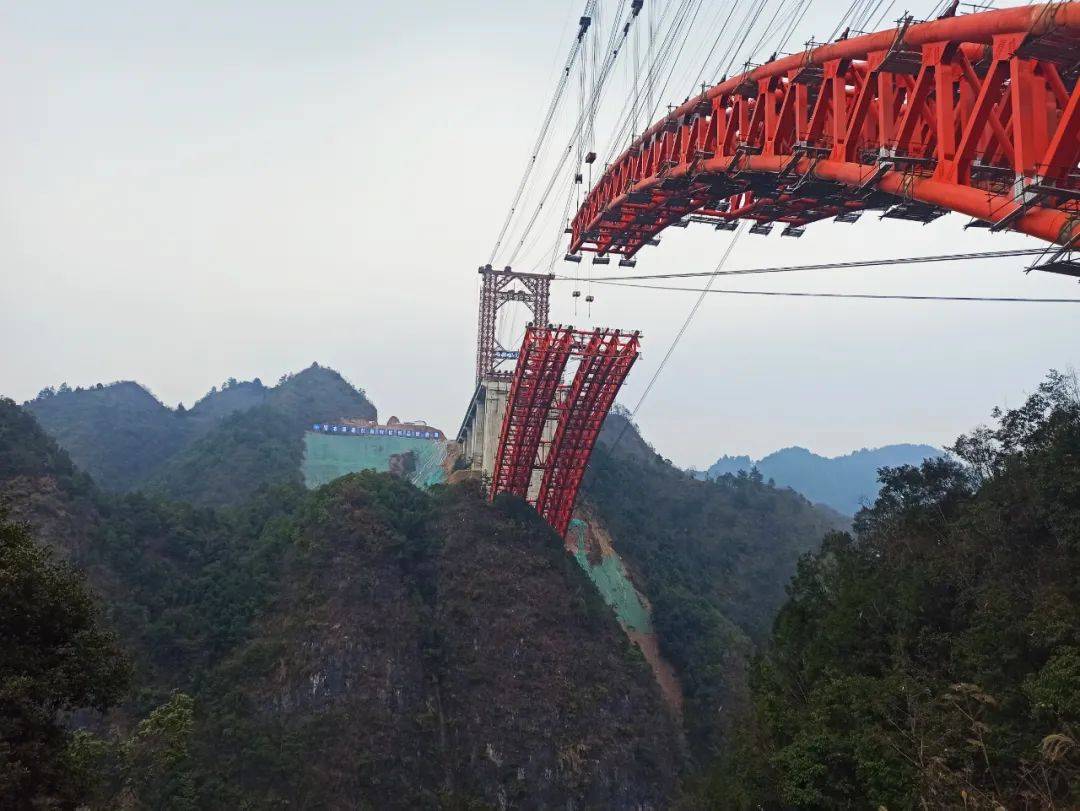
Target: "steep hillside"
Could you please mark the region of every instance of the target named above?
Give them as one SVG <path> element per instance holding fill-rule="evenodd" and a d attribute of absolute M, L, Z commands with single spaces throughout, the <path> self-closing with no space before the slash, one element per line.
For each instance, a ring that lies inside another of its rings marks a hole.
<path fill-rule="evenodd" d="M 228 385 L 212 397 L 205 398 L 189 413 L 197 418 L 199 412 L 224 413 L 225 402 L 234 405 L 250 402 L 261 390 L 261 405 L 228 413 L 165 463 L 142 484 L 144 488 L 160 496 L 206 506 L 239 505 L 260 489 L 275 484 L 302 484 L 303 430 L 312 423 L 347 416 L 369 419 L 377 419 L 376 409 L 359 390 L 355 389 L 336 371 L 314 365 L 295 375 L 285 378 L 273 389 L 260 389 L 251 384 Z M 245 391 L 239 398 L 226 400 L 236 388 Z"/>
<path fill-rule="evenodd" d="M 610 533 L 613 544 L 652 603 L 662 650 L 676 668 L 685 692 L 687 730 L 699 756 L 708 757 L 728 736 L 733 710 L 746 700 L 745 666 L 758 643 L 766 637 L 775 614 L 785 596 L 784 588 L 803 553 L 817 548 L 826 533 L 847 523 L 838 514 L 814 505 L 792 491 L 771 487 L 756 475 L 727 476 L 715 481 L 699 481 L 668 463 L 652 451 L 620 413 L 609 416 L 586 478 L 582 496 Z"/>
<path fill-rule="evenodd" d="M 755 671 L 755 712 L 744 726 L 743 745 L 716 769 L 707 807 L 829 809 L 898 808 L 1043 809 L 1080 807 L 1080 404 L 1075 381 L 1054 373 L 1020 409 L 995 412 L 996 423 L 957 440 L 956 459 L 938 459 L 886 471 L 880 499 L 856 517 L 854 534 L 837 534 L 801 565 L 775 627 L 770 652 Z"/>
<path fill-rule="evenodd" d="M 25 405 L 43 427 L 70 455 L 77 466 L 88 473 L 105 489 L 124 491 L 137 486 L 162 463 L 185 445 L 190 438 L 191 426 L 179 415 L 167 408 L 142 386 L 129 380 L 110 384 L 72 390 L 63 385 L 58 391 L 48 389 Z"/>
<path fill-rule="evenodd" d="M 215 779 L 263 807 L 297 795 L 315 807 L 346 798 L 366 800 L 373 807 L 414 807 L 523 804 L 624 808 L 657 805 L 671 790 L 679 756 L 677 738 L 647 668 L 619 631 L 610 614 L 545 525 L 519 501 L 488 508 L 476 495 L 453 488 L 432 498 L 381 475 L 366 473 L 340 479 L 312 496 L 297 527 L 297 543 L 286 557 L 281 595 L 256 636 L 217 670 L 207 697 Z M 226 729 L 246 730 L 238 746 L 220 736 Z"/>
<path fill-rule="evenodd" d="M 82 568 L 107 605 L 107 615 L 135 659 L 137 688 L 98 746 L 100 783 L 91 808 L 116 807 L 122 795 L 135 791 L 137 806 L 172 807 L 181 800 L 195 807 L 491 807 L 532 802 L 554 807 L 658 808 L 672 792 L 681 759 L 679 738 L 643 658 L 630 646 L 581 570 L 534 512 L 516 499 L 488 505 L 477 492 L 455 486 L 429 495 L 384 474 L 351 475 L 312 493 L 288 486 L 264 492 L 240 509 L 221 512 L 180 506 L 135 495 L 119 497 L 98 493 L 18 406 L 0 402 L 0 460 L 4 460 L 0 497 L 11 503 L 27 498 L 26 481 L 33 477 L 39 497 L 21 512 L 46 535 L 53 530 L 36 516 L 72 509 L 73 486 L 91 489 L 77 508 L 82 517 L 50 540 Z M 149 771 L 138 765 L 140 746 L 122 745 L 138 718 L 177 718 L 176 757 Z M 147 778 L 125 783 L 124 774 L 145 774 Z"/>
<path fill-rule="evenodd" d="M 919 465 L 924 459 L 941 457 L 942 450 L 927 445 L 897 444 L 874 449 L 862 449 L 843 456 L 829 458 L 821 456 L 801 447 L 792 447 L 779 450 L 755 462 L 748 456 L 722 456 L 702 476 L 714 479 L 727 474 L 749 473 L 755 466 L 765 479 L 772 479 L 777 485 L 790 487 L 816 503 L 824 504 L 850 516 L 863 507 L 874 502 L 880 487 L 876 472 L 881 468 L 908 464 Z"/>
<path fill-rule="evenodd" d="M 214 427 L 195 439 L 186 447 L 167 461 L 143 483 L 143 489 L 159 496 L 205 506 L 224 506 L 242 503 L 263 487 L 281 484 L 301 484 L 302 432 L 297 426 L 297 420 L 267 404 L 226 416 Z"/>

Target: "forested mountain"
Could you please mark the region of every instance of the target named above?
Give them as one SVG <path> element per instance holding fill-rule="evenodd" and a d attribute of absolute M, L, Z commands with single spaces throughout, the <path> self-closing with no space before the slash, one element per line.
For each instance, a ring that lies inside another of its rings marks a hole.
<path fill-rule="evenodd" d="M 214 422 L 239 411 L 243 411 L 264 404 L 270 391 L 259 378 L 249 381 L 238 381 L 234 378 L 229 378 L 220 389 L 214 387 L 187 410 L 189 416 L 201 421 Z"/>
<path fill-rule="evenodd" d="M 778 486 L 791 487 L 816 503 L 824 504 L 850 516 L 861 508 L 872 504 L 880 488 L 877 471 L 881 468 L 910 464 L 919 465 L 925 459 L 939 457 L 944 452 L 929 445 L 911 444 L 895 444 L 873 449 L 862 449 L 843 456 L 826 458 L 801 447 L 784 448 L 755 461 L 748 456 L 722 456 L 704 472 L 696 475 L 702 478 L 715 478 L 727 474 L 748 473 L 755 467 L 765 479 L 772 479 Z"/>
<path fill-rule="evenodd" d="M 679 735 L 640 653 L 629 644 L 584 574 L 537 515 L 515 498 L 486 503 L 474 487 L 441 488 L 431 495 L 384 474 L 353 474 L 310 494 L 291 484 L 261 490 L 241 508 L 224 511 L 193 508 L 136 494 L 115 497 L 98 490 L 15 403 L 0 400 L 0 498 L 45 541 L 85 573 L 134 664 L 134 689 L 107 721 L 68 738 L 64 762 L 90 795 L 89 807 L 211 808 L 301 806 L 480 808 L 523 803 L 623 808 L 663 805 L 673 791 L 682 751 Z M 16 724 L 22 710 L 3 704 L 0 715 Z M 7 769 L 20 766 L 0 756 L 0 793 Z M 44 784 L 35 801 L 58 800 Z"/>
<path fill-rule="evenodd" d="M 811 503 L 797 493 L 768 485 L 756 474 L 726 475 L 714 481 L 700 481 L 662 459 L 646 443 L 622 413 L 609 415 L 587 473 L 582 496 L 610 533 L 614 544 L 652 604 L 661 648 L 677 670 L 686 698 L 686 726 L 697 757 L 705 763 L 719 751 L 730 732 L 735 709 L 746 700 L 745 668 L 758 643 L 765 638 L 785 594 L 784 588 L 803 553 L 817 548 L 824 534 L 848 523 L 841 515 Z"/>
<path fill-rule="evenodd" d="M 301 484 L 302 433 L 312 422 L 337 419 L 342 415 L 375 420 L 378 412 L 361 391 L 356 389 L 334 370 L 314 365 L 295 375 L 284 377 L 275 388 L 262 390 L 258 405 L 242 408 L 255 400 L 255 384 L 233 384 L 198 402 L 189 413 L 195 420 L 206 421 L 206 414 L 221 414 L 212 426 L 204 430 L 142 482 L 143 488 L 160 496 L 206 506 L 223 506 L 241 504 L 264 486 L 280 484 Z M 244 393 L 233 397 L 237 388 Z"/>
<path fill-rule="evenodd" d="M 258 380 L 243 383 L 231 378 L 199 400 L 191 409 L 170 410 L 138 383 L 122 382 L 82 389 L 47 389 L 25 405 L 68 453 L 79 468 L 88 472 L 104 489 L 120 491 L 148 489 L 169 497 L 207 505 L 237 504 L 264 484 L 298 481 L 303 428 L 311 423 L 346 416 L 375 419 L 378 413 L 363 391 L 354 388 L 337 371 L 314 365 L 294 375 L 283 376 L 277 385 L 269 389 Z"/>
<path fill-rule="evenodd" d="M 770 651 L 754 667 L 754 713 L 748 717 L 741 747 L 716 769 L 709 804 L 726 808 L 1080 808 L 1080 403 L 1074 381 L 1055 374 L 1019 409 L 995 413 L 997 424 L 958 439 L 955 459 L 936 459 L 887 471 L 877 503 L 857 516 L 853 533 L 831 535 L 820 552 L 804 559 L 774 629 Z"/>
<path fill-rule="evenodd" d="M 26 405 L 45 429 L 71 456 L 81 468 L 107 489 L 127 490 L 137 486 L 163 462 L 181 449 L 189 439 L 190 428 L 179 415 L 166 407 L 141 385 L 130 380 L 74 390 L 62 385 L 57 390 L 46 389 Z"/>
<path fill-rule="evenodd" d="M 223 506 L 241 504 L 266 485 L 285 484 L 302 485 L 301 466 L 303 453 L 302 432 L 295 420 L 269 405 L 260 405 L 245 411 L 238 411 L 222 418 L 217 425 L 194 439 L 182 450 L 167 460 L 141 484 L 143 489 L 158 496 L 206 506 Z"/>
<path fill-rule="evenodd" d="M 134 494 L 103 491 L 41 429 L 28 409 L 0 403 L 0 575 L 10 571 L 79 602 L 78 583 L 54 574 L 14 519 L 84 575 L 103 608 L 100 630 L 81 607 L 78 619 L 102 652 L 114 632 L 132 664 L 131 688 L 116 660 L 98 672 L 101 704 L 120 701 L 105 719 L 80 710 L 73 732 L 33 689 L 16 704 L 0 700 L 0 733 L 8 737 L 32 708 L 37 743 L 0 753 L 0 801 L 31 750 L 49 758 L 36 800 L 84 796 L 91 807 L 482 807 L 519 806 L 742 808 L 1069 808 L 1080 804 L 1080 409 L 1074 382 L 1054 374 L 1025 405 L 957 442 L 952 455 L 884 469 L 878 500 L 851 519 L 769 481 L 760 467 L 701 480 L 663 460 L 619 411 L 607 419 L 580 497 L 653 607 L 652 626 L 686 696 L 682 731 L 665 707 L 651 673 L 560 540 L 520 499 L 484 500 L 476 482 L 422 491 L 384 474 L 352 474 L 311 493 L 299 485 L 299 435 L 307 421 L 371 405 L 335 373 L 315 367 L 273 387 L 232 383 L 186 412 L 170 412 L 132 384 L 42 397 L 36 402 L 86 454 L 110 445 L 151 465 Z M 189 425 L 184 446 L 162 459 L 126 443 L 107 402 L 150 423 L 162 416 Z M 101 439 L 72 423 L 80 413 L 107 426 Z M 33 683 L 8 661 L 0 676 L 23 689 Z M 19 611 L 0 616 L 0 634 L 19 627 Z M 884 461 L 866 454 L 851 470 Z"/>

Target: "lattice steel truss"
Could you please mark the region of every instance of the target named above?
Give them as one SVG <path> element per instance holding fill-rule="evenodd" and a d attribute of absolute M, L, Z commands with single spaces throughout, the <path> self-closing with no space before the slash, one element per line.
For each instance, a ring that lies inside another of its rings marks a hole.
<path fill-rule="evenodd" d="M 478 324 L 478 340 L 476 376 L 478 383 L 485 379 L 510 379 L 512 372 L 498 368 L 504 361 L 516 360 L 518 353 L 499 344 L 496 334 L 499 312 L 503 305 L 511 301 L 522 302 L 531 313 L 530 322 L 546 326 L 549 320 L 550 283 L 554 276 L 546 274 L 534 274 L 513 272 L 509 267 L 499 270 L 486 265 L 479 268 L 482 279 Z"/>
<path fill-rule="evenodd" d="M 492 498 L 503 492 L 514 493 L 528 500 L 561 536 L 566 532 L 583 475 L 607 413 L 639 353 L 639 332 L 625 333 L 613 329 L 575 330 L 570 326 L 528 326 L 511 384 L 496 457 L 490 492 Z M 563 373 L 571 358 L 580 361 L 571 384 L 562 386 Z M 538 489 L 531 493 L 534 470 L 541 473 Z"/>
<path fill-rule="evenodd" d="M 898 28 L 837 41 L 770 62 L 724 82 L 691 99 L 654 124 L 605 170 L 571 223 L 570 250 L 632 256 L 667 226 L 706 221 L 725 231 L 736 218 L 754 221 L 754 233 L 768 234 L 774 221 L 786 225 L 785 236 L 800 236 L 805 224 L 831 217 L 847 223 L 862 209 L 884 209 L 889 217 L 927 222 L 952 210 L 972 216 L 975 226 L 1014 230 L 1070 247 L 1080 240 L 1080 3 L 1069 2 L 1009 8 L 922 22 L 905 19 Z"/>

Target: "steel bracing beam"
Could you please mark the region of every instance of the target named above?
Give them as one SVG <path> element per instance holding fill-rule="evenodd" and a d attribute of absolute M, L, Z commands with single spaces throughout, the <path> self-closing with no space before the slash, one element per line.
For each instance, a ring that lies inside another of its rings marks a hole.
<path fill-rule="evenodd" d="M 528 499 L 559 534 L 565 534 L 584 471 L 606 416 L 639 351 L 639 334 L 607 329 L 580 331 L 567 326 L 528 326 L 512 381 L 503 420 L 490 491 L 491 498 L 506 491 Z M 571 357 L 580 361 L 570 386 L 561 386 L 563 372 Z M 534 470 L 541 472 L 537 493 L 530 493 Z M 551 440 L 544 442 L 545 427 L 550 430 Z"/>
<path fill-rule="evenodd" d="M 570 250 L 632 256 L 667 226 L 688 217 L 722 226 L 735 218 L 800 227 L 811 222 L 866 209 L 884 209 L 885 216 L 926 221 L 953 210 L 985 222 L 1071 247 L 1080 236 L 1080 2 L 1009 8 L 920 23 L 906 20 L 900 27 L 829 44 L 774 61 L 726 81 L 685 102 L 651 127 L 608 167 L 572 221 Z"/>

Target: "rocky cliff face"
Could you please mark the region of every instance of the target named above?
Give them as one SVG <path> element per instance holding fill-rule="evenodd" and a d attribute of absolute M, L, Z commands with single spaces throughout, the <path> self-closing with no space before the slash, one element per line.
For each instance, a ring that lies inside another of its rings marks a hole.
<path fill-rule="evenodd" d="M 292 796 L 314 805 L 341 800 L 376 807 L 429 807 L 456 803 L 464 807 L 661 808 L 673 789 L 682 756 L 677 730 L 642 657 L 626 640 L 606 606 L 548 528 L 519 501 L 491 507 L 463 488 L 449 488 L 433 500 L 383 477 L 361 473 L 324 488 L 300 532 L 308 549 L 296 554 L 286 567 L 288 584 L 280 602 L 255 639 L 221 668 L 217 676 L 231 687 L 212 693 L 223 718 L 242 705 L 241 723 L 276 749 L 320 753 L 302 769 L 283 761 L 270 768 L 253 768 L 250 748 L 238 754 L 221 778 L 266 802 Z M 390 492 L 403 499 L 403 514 L 426 517 L 413 523 L 388 520 L 372 507 Z"/>

